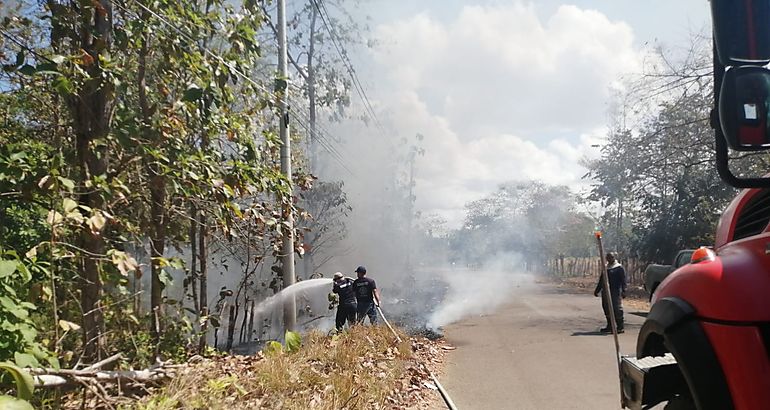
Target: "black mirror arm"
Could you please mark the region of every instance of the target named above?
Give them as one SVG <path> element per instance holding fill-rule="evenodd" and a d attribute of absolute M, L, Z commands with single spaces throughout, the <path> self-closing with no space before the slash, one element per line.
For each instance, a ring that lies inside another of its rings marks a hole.
<path fill-rule="evenodd" d="M 719 175 L 723 181 L 731 186 L 738 188 L 770 188 L 770 178 L 742 178 L 733 174 L 729 167 L 728 152 L 728 146 L 718 124 L 715 132 L 716 154 L 716 160 L 717 170 Z"/>

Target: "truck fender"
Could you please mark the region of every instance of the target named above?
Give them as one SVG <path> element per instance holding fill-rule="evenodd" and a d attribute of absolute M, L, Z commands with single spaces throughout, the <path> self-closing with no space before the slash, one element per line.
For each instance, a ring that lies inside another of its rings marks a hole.
<path fill-rule="evenodd" d="M 686 382 L 696 406 L 699 410 L 714 409 L 733 409 L 734 405 L 724 373 L 712 346 L 691 305 L 682 299 L 674 297 L 667 297 L 656 301 L 652 307 L 640 331 L 637 341 L 637 357 L 661 356 L 668 352 L 672 353 Z"/>

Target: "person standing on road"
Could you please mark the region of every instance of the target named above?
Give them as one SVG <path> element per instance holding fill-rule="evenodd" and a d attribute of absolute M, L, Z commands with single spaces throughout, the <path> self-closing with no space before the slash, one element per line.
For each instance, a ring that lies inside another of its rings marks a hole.
<path fill-rule="evenodd" d="M 357 303 L 356 294 L 354 288 L 354 279 L 347 277 L 343 277 L 342 272 L 336 272 L 333 276 L 333 288 L 332 292 L 338 295 L 339 299 L 339 303 L 336 316 L 336 328 L 338 332 L 342 330 L 346 321 L 350 327 L 357 322 Z"/>
<path fill-rule="evenodd" d="M 611 253 L 606 253 L 608 285 L 610 296 L 614 313 L 616 325 L 618 333 L 624 333 L 624 322 L 622 304 L 622 298 L 625 298 L 627 286 L 626 277 L 626 273 L 622 265 L 618 263 L 615 256 Z M 612 330 L 610 312 L 606 297 L 602 297 L 602 307 L 606 318 L 607 326 L 599 330 L 603 333 L 610 333 Z M 601 276 L 594 292 L 594 296 L 599 297 L 604 289 Z"/>
<path fill-rule="evenodd" d="M 375 306 L 379 306 L 380 302 L 380 294 L 373 279 L 365 277 L 367 271 L 364 266 L 360 266 L 355 270 L 358 278 L 354 281 L 354 285 L 358 308 L 357 319 L 358 323 L 362 323 L 367 315 L 373 325 L 377 323 L 377 314 Z"/>

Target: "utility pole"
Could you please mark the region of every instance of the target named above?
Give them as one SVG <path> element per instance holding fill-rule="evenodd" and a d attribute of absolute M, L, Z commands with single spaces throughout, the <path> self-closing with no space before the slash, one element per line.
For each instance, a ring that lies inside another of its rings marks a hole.
<path fill-rule="evenodd" d="M 282 143 L 280 155 L 281 159 L 281 169 L 291 185 L 292 179 L 291 156 L 291 149 L 289 133 L 288 92 L 287 40 L 286 33 L 286 13 L 285 0 L 278 0 L 278 31 L 279 53 L 279 74 L 280 80 L 277 84 L 282 84 L 282 89 L 278 90 L 280 114 L 280 136 Z M 289 287 L 295 283 L 294 250 L 294 222 L 293 215 L 289 209 L 286 213 L 288 228 L 288 232 L 284 232 L 282 265 L 283 287 Z M 296 302 L 293 295 L 288 295 L 284 303 L 284 324 L 286 330 L 294 330 L 296 323 Z"/>

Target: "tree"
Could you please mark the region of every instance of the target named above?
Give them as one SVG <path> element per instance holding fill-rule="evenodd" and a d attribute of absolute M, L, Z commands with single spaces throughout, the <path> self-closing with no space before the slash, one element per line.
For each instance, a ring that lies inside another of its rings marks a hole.
<path fill-rule="evenodd" d="M 238 234 L 234 228 L 248 220 L 254 230 L 275 243 L 287 232 L 274 216 L 297 212 L 292 190 L 294 182 L 280 175 L 277 163 L 279 145 L 272 94 L 266 85 L 275 82 L 272 76 L 254 79 L 245 74 L 264 66 L 256 36 L 261 24 L 260 13 L 254 4 L 236 7 L 219 0 L 203 6 L 191 1 L 122 4 L 110 1 L 90 3 L 50 2 L 28 18 L 13 17 L 2 21 L 4 77 L 3 101 L 14 101 L 12 107 L 0 112 L 8 132 L 0 132 L 0 209 L 28 228 L 25 235 L 2 235 L 1 249 L 13 248 L 28 269 L 37 260 L 51 261 L 50 277 L 32 278 L 35 286 L 42 286 L 40 304 L 53 312 L 53 320 L 41 314 L 39 328 L 58 333 L 45 336 L 58 349 L 61 340 L 70 350 L 84 352 L 87 359 L 94 358 L 142 332 L 155 332 L 149 350 L 157 354 L 178 352 L 177 334 L 163 332 L 163 323 L 175 325 L 187 319 L 184 313 L 166 312 L 164 288 L 171 284 L 169 270 L 184 268 L 182 261 L 166 252 L 196 238 L 204 245 L 197 248 L 201 282 L 199 302 L 205 320 L 207 295 L 204 272 L 209 263 L 206 251 L 211 233 L 226 242 Z M 138 258 L 147 245 L 152 279 L 148 325 L 138 329 L 137 311 L 124 302 L 135 298 L 128 290 L 130 272 L 140 278 Z M 76 327 L 83 316 L 81 343 L 72 342 Z M 76 309 L 69 301 L 69 295 L 80 294 L 81 302 Z"/>
<path fill-rule="evenodd" d="M 115 76 L 109 64 L 113 35 L 113 10 L 111 1 L 102 0 L 79 7 L 49 1 L 48 6 L 51 12 L 51 43 L 55 51 L 73 55 L 81 54 L 74 65 L 77 69 L 74 81 L 61 77 L 58 85 L 70 114 L 79 173 L 77 182 L 78 186 L 103 186 L 111 182 L 108 170 L 111 159 L 111 152 L 105 141 L 111 130 L 111 120 L 115 106 Z M 80 229 L 79 246 L 83 249 L 80 282 L 81 292 L 80 297 L 83 316 L 83 341 L 85 358 L 97 358 L 103 348 L 104 321 L 101 303 L 103 289 L 102 278 L 98 261 L 93 257 L 106 254 L 106 246 L 102 231 L 106 218 L 102 212 L 108 199 L 98 190 L 86 189 L 79 194 L 79 207 L 92 210 L 90 229 Z"/>
<path fill-rule="evenodd" d="M 343 239 L 347 233 L 345 220 L 352 209 L 347 201 L 347 196 L 344 190 L 342 182 L 318 182 L 302 197 L 307 205 L 305 209 L 308 213 L 309 223 L 306 224 L 308 230 L 313 230 L 313 236 L 306 235 L 304 243 L 305 248 L 304 252 L 305 272 L 308 277 L 334 257 L 326 253 L 324 260 L 316 261 L 315 256 L 321 255 L 333 245 Z"/>
<path fill-rule="evenodd" d="M 466 217 L 463 226 L 453 234 L 451 245 L 454 253 L 467 263 L 474 265 L 480 265 L 490 258 L 505 254 L 516 254 L 521 256 L 527 268 L 540 268 L 546 261 L 559 255 L 569 252 L 574 256 L 583 256 L 590 244 L 591 222 L 590 218 L 577 211 L 577 196 L 564 186 L 550 186 L 537 181 L 504 182 L 494 194 L 466 204 Z"/>
<path fill-rule="evenodd" d="M 709 124 L 709 114 L 713 104 L 713 93 L 710 78 L 710 47 L 702 47 L 696 41 L 681 62 L 674 62 L 660 50 L 659 58 L 664 64 L 640 78 L 630 90 L 630 96 L 623 96 L 622 111 L 616 114 L 622 117 L 628 112 L 637 112 L 634 128 L 624 128 L 625 120 L 615 120 L 599 160 L 587 162 L 590 177 L 597 180 L 589 199 L 600 201 L 607 211 L 602 219 L 610 245 L 621 249 L 631 247 L 637 254 L 650 261 L 668 261 L 679 250 L 713 243 L 713 236 L 720 212 L 736 192 L 719 180 L 714 163 L 714 133 Z M 732 155 L 737 172 L 755 172 L 762 167 L 763 158 L 752 155 Z M 655 106 L 640 105 L 639 101 L 654 101 Z"/>

